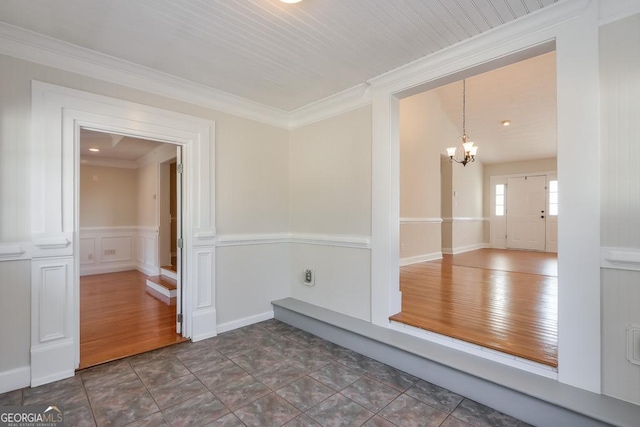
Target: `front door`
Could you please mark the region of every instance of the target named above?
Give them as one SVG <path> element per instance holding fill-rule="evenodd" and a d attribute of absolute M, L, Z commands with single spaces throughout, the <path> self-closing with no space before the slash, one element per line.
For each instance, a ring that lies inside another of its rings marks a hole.
<path fill-rule="evenodd" d="M 545 251 L 546 221 L 546 176 L 527 176 L 521 177 L 507 178 L 506 214 L 507 218 L 507 248 L 541 251 Z"/>

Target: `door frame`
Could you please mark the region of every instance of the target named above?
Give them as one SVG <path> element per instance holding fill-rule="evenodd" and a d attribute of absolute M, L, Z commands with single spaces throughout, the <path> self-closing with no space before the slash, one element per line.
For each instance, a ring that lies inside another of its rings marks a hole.
<path fill-rule="evenodd" d="M 495 214 L 495 193 L 494 189 L 497 184 L 506 184 L 508 178 L 515 178 L 529 176 L 538 176 L 545 175 L 547 182 L 552 178 L 557 180 L 557 171 L 545 171 L 543 172 L 531 172 L 500 175 L 493 175 L 489 177 L 489 222 L 490 247 L 498 249 L 507 249 L 506 241 L 505 239 L 504 244 L 500 244 L 495 240 L 494 230 L 499 222 L 503 222 L 506 234 L 506 226 L 507 218 L 506 211 L 504 216 L 498 218 Z M 545 248 L 549 245 L 547 233 L 545 233 Z M 548 212 L 548 191 L 547 189 L 546 204 L 546 209 Z M 553 250 L 545 249 L 546 252 L 557 252 L 557 247 Z M 508 202 L 505 191 L 505 209 L 506 209 Z M 548 221 L 546 227 L 548 230 Z"/>
<path fill-rule="evenodd" d="M 399 282 L 399 99 L 550 51 L 556 50 L 558 165 L 558 179 L 563 185 L 559 203 L 563 218 L 558 224 L 558 258 L 559 270 L 558 309 L 559 329 L 558 378 L 559 382 L 597 393 L 601 391 L 601 335 L 600 242 L 600 157 L 598 92 L 599 84 L 598 3 L 586 0 L 560 3 L 519 19 L 519 25 L 499 27 L 370 80 L 372 91 L 372 190 L 371 323 L 386 328 L 390 327 L 389 316 L 401 311 L 402 299 Z M 583 156 L 579 162 L 574 161 L 577 151 Z M 575 303 L 579 294 L 580 304 Z"/>
<path fill-rule="evenodd" d="M 73 376 L 79 364 L 79 160 L 80 127 L 181 145 L 184 152 L 183 246 L 185 255 L 184 272 L 185 290 L 184 335 L 195 341 L 216 336 L 215 275 L 215 122 L 166 110 L 32 80 L 31 221 L 33 252 L 31 267 L 31 385 L 35 386 Z"/>

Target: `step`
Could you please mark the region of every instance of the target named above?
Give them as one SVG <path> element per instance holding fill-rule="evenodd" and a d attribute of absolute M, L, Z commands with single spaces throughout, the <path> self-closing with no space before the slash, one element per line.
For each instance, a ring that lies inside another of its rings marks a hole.
<path fill-rule="evenodd" d="M 146 278 L 146 285 L 150 288 L 159 293 L 169 298 L 174 298 L 177 294 L 177 285 L 176 280 L 166 276 L 154 276 Z"/>
<path fill-rule="evenodd" d="M 161 275 L 164 276 L 168 277 L 174 280 L 177 280 L 177 270 L 175 266 L 169 265 L 167 266 L 163 266 L 160 268 L 161 272 Z"/>

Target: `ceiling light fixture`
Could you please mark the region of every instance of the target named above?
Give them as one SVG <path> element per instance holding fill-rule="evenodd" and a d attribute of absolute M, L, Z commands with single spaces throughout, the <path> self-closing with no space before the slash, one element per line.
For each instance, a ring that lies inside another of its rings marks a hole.
<path fill-rule="evenodd" d="M 461 159 L 454 158 L 456 153 L 457 147 L 450 147 L 446 149 L 446 150 L 451 162 L 456 161 L 454 162 L 461 163 L 464 167 L 468 163 L 475 161 L 475 156 L 478 150 L 478 146 L 474 145 L 474 142 L 468 141 L 469 137 L 466 133 L 466 81 L 463 79 L 463 124 L 462 122 L 463 128 L 462 143 L 463 147 L 464 157 Z"/>
<path fill-rule="evenodd" d="M 500 123 L 505 127 L 509 126 L 511 124 L 510 120 L 505 120 Z"/>
<path fill-rule="evenodd" d="M 89 151 L 94 152 L 98 152 L 101 151 L 97 148 L 89 148 Z"/>

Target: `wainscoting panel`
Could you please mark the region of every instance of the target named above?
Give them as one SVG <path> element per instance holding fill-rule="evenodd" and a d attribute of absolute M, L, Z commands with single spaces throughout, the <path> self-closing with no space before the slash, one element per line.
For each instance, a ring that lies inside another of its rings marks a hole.
<path fill-rule="evenodd" d="M 31 326 L 32 343 L 31 350 L 32 367 L 31 384 L 33 386 L 74 375 L 74 351 L 72 333 L 72 312 L 69 302 L 74 301 L 73 290 L 72 256 L 64 258 L 38 259 L 32 260 L 32 293 L 38 297 L 33 300 L 32 311 L 34 321 Z"/>
<path fill-rule="evenodd" d="M 216 248 L 212 246 L 208 247 L 196 246 L 191 253 L 191 259 L 194 264 L 190 271 L 194 271 L 197 277 L 190 279 L 187 275 L 187 279 L 192 285 L 192 292 L 195 292 L 192 298 L 195 304 L 195 308 L 192 314 L 193 323 L 191 336 L 193 341 L 197 341 L 215 336 L 217 335 L 217 317 L 215 294 L 215 254 Z"/>
<path fill-rule="evenodd" d="M 157 258 L 157 232 L 155 228 L 131 226 L 124 227 L 100 227 L 84 228 L 80 230 L 80 276 L 131 270 L 136 269 L 148 275 L 155 275 L 159 274 Z"/>

